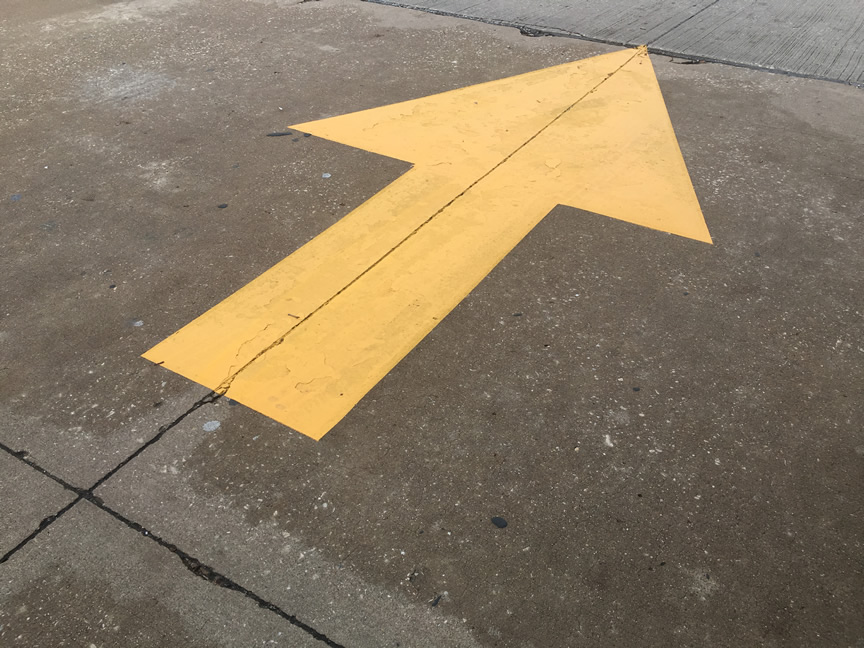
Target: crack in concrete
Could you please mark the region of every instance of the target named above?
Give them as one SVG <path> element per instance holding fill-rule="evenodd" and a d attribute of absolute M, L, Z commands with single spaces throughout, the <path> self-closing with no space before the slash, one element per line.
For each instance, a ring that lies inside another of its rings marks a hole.
<path fill-rule="evenodd" d="M 159 428 L 158 433 L 139 447 L 125 459 L 95 482 L 86 492 L 91 493 L 109 479 L 121 469 L 151 446 L 157 442 L 169 431 L 202 406 L 218 401 L 223 395 L 213 392 L 211 392 L 197 401 L 187 410 L 170 423 Z"/>
<path fill-rule="evenodd" d="M 71 502 L 55 513 L 44 518 L 40 523 L 37 528 L 15 546 L 4 554 L 0 559 L 0 564 L 7 562 L 10 558 L 25 546 L 69 510 L 84 497 L 80 495 Z"/>
<path fill-rule="evenodd" d="M 238 359 L 241 355 L 244 347 L 253 342 L 260 336 L 264 334 L 268 329 L 275 325 L 275 322 L 269 322 L 265 327 L 257 332 L 250 338 L 241 343 L 235 354 L 235 359 Z M 222 395 L 226 392 L 220 392 L 220 387 L 234 375 L 236 365 L 233 364 L 229 366 L 227 377 L 220 382 L 215 391 Z M 271 299 L 265 307 L 266 308 L 272 301 Z M 292 315 L 296 320 L 301 318 Z M 242 365 L 237 371 L 244 368 Z"/>
<path fill-rule="evenodd" d="M 317 640 L 332 648 L 346 648 L 341 644 L 336 642 L 278 606 L 264 599 L 250 590 L 184 551 L 172 543 L 154 534 L 141 525 L 127 518 L 95 498 L 91 503 L 104 512 L 133 530 L 153 541 L 178 557 L 186 569 L 203 580 L 223 588 L 239 593 L 253 601 L 261 608 L 274 613 Z"/>
<path fill-rule="evenodd" d="M 56 513 L 43 519 L 35 530 L 23 540 L 0 558 L 0 564 L 4 563 L 27 544 L 34 539 L 44 530 L 82 499 L 92 500 L 97 497 L 92 493 L 126 465 L 159 440 L 170 430 L 195 411 L 204 405 L 217 401 L 222 395 L 212 392 L 197 401 L 188 409 L 170 423 L 159 428 L 158 433 L 139 447 L 87 489 L 75 486 L 49 471 L 29 458 L 29 452 L 25 450 L 14 450 L 0 441 L 0 450 L 4 451 L 13 457 L 24 463 L 44 476 L 54 481 L 67 490 L 76 494 L 76 499 Z"/>
<path fill-rule="evenodd" d="M 0 558 L 0 564 L 5 563 L 40 534 L 80 502 L 84 500 L 136 532 L 174 554 L 188 571 L 207 582 L 238 593 L 251 600 L 260 607 L 277 615 L 313 638 L 332 648 L 345 648 L 345 646 L 331 639 L 321 632 L 245 587 L 161 537 L 152 533 L 142 525 L 128 518 L 106 505 L 93 491 L 125 465 L 158 440 L 168 431 L 201 406 L 217 401 L 220 395 L 211 393 L 198 401 L 172 423 L 162 427 L 156 435 L 88 489 L 85 490 L 74 486 L 27 458 L 28 453 L 24 451 L 14 451 L 0 441 L 0 449 L 47 477 L 53 480 L 76 495 L 75 499 L 55 513 L 43 519 L 35 530 Z"/>
<path fill-rule="evenodd" d="M 301 318 L 285 333 L 258 353 L 242 367 L 222 381 L 214 391 L 221 395 L 226 395 L 235 379 L 245 370 L 260 358 L 274 348 L 282 344 L 288 336 L 370 272 L 463 196 L 507 162 L 586 98 L 595 92 L 605 83 L 638 56 L 647 53 L 647 48 L 641 45 L 628 59 L 607 75 L 528 138 L 448 202 L 410 232 L 400 241 L 343 287 L 316 308 Z"/>

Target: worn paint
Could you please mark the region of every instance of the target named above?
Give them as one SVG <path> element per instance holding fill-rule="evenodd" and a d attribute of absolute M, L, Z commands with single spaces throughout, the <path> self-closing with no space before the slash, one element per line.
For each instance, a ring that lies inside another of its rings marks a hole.
<path fill-rule="evenodd" d="M 332 428 L 362 397 L 450 312 L 553 207 L 563 204 L 705 242 L 711 241 L 682 157 L 646 50 L 626 50 L 425 98 L 295 126 L 297 130 L 414 163 L 412 169 L 332 227 L 218 305 L 146 353 L 145 357 L 318 440 Z"/>

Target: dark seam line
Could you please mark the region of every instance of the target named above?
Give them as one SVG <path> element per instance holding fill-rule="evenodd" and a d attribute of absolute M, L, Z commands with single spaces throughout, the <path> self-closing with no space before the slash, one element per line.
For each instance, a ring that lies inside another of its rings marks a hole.
<path fill-rule="evenodd" d="M 664 37 L 684 24 L 717 4 L 721 0 L 714 0 L 704 7 L 678 23 L 658 36 L 652 39 L 649 43 L 653 43 Z"/>
<path fill-rule="evenodd" d="M 646 44 L 598 37 L 562 29 L 545 27 L 541 28 L 511 21 L 473 16 L 385 0 L 359 0 L 364 2 L 418 11 L 442 16 L 462 19 L 521 30 L 528 28 L 535 32 L 530 35 L 570 38 L 590 42 L 621 47 L 634 47 Z M 864 80 L 862 82 L 765 66 L 756 64 L 733 61 L 727 59 L 690 54 L 653 46 L 646 45 L 650 54 L 667 56 L 701 62 L 710 63 L 798 78 L 817 80 L 860 88 L 864 88 Z"/>
<path fill-rule="evenodd" d="M 389 250 L 357 276 L 315 309 L 297 322 L 291 329 L 257 354 L 237 371 L 230 375 L 218 386 L 216 391 L 221 395 L 225 395 L 236 377 L 262 356 L 274 348 L 283 343 L 287 336 L 295 331 L 317 313 L 380 264 L 444 211 L 500 167 L 549 128 L 589 95 L 593 93 L 607 81 L 640 54 L 636 50 L 627 60 L 600 81 L 557 115 L 550 121 L 462 191 L 420 224 Z"/>
<path fill-rule="evenodd" d="M 208 582 L 241 594 L 253 601 L 261 608 L 274 613 L 317 640 L 332 648 L 346 648 L 341 644 L 336 642 L 314 628 L 300 620 L 295 616 L 286 612 L 276 605 L 268 601 L 180 549 L 175 545 L 152 533 L 141 525 L 123 516 L 106 505 L 97 497 L 85 497 L 89 502 L 121 523 L 176 555 L 187 569 L 195 575 Z"/>
<path fill-rule="evenodd" d="M 79 494 L 74 500 L 55 513 L 44 518 L 36 529 L 0 558 L 0 564 L 4 563 L 58 519 L 76 504 L 84 498 L 84 495 Z"/>
<path fill-rule="evenodd" d="M 28 458 L 28 451 L 14 451 L 4 443 L 0 441 L 0 450 L 4 451 L 27 465 L 43 475 L 51 479 L 66 489 L 75 493 L 80 496 L 86 491 L 84 489 L 74 486 L 70 484 L 61 478 L 53 474 Z"/>
<path fill-rule="evenodd" d="M 151 446 L 157 442 L 169 431 L 202 406 L 218 401 L 223 396 L 214 392 L 210 392 L 196 402 L 191 407 L 172 422 L 164 426 L 160 427 L 156 435 L 143 444 L 125 459 L 95 482 L 86 492 L 90 493 L 94 491 L 126 465 L 133 460 Z"/>
<path fill-rule="evenodd" d="M 136 456 L 189 414 L 199 407 L 214 400 L 213 393 L 200 400 L 189 410 L 171 424 L 160 429 L 159 433 L 107 476 L 97 482 L 91 489 L 85 490 L 74 487 L 24 456 L 25 453 L 13 451 L 0 442 L 0 448 L 40 473 L 52 479 L 69 491 L 76 493 L 76 498 L 57 512 L 43 519 L 35 530 L 0 558 L 0 564 L 4 563 L 79 502 L 85 500 L 133 530 L 176 555 L 190 572 L 210 583 L 239 593 L 253 601 L 261 608 L 274 613 L 317 640 L 322 642 L 331 648 L 346 648 L 276 605 L 266 600 L 182 550 L 175 545 L 152 533 L 144 527 L 110 508 L 98 497 L 92 491 L 100 484 L 123 465 Z"/>

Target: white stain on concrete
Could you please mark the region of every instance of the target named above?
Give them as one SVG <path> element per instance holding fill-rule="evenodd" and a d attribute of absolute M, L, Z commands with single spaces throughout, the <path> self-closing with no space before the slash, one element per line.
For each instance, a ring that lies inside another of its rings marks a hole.
<path fill-rule="evenodd" d="M 107 69 L 97 75 L 86 80 L 81 86 L 82 98 L 87 102 L 100 104 L 107 103 L 136 101 L 152 99 L 165 90 L 172 87 L 177 83 L 171 78 L 158 72 L 129 65 L 119 65 Z"/>
<path fill-rule="evenodd" d="M 709 572 L 698 569 L 687 570 L 693 579 L 690 588 L 693 593 L 697 594 L 700 600 L 704 601 L 718 589 L 719 585 Z"/>

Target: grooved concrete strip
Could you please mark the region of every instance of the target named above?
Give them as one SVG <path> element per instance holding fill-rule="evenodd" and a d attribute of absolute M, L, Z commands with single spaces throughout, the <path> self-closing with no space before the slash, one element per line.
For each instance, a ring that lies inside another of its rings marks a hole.
<path fill-rule="evenodd" d="M 618 44 L 649 45 L 656 49 L 692 57 L 703 58 L 856 84 L 864 84 L 864 6 L 857 0 L 821 0 L 804 3 L 791 3 L 784 0 L 767 0 L 755 3 L 748 0 L 651 1 L 617 0 L 606 2 L 579 0 L 564 4 L 552 0 L 529 3 L 518 0 L 407 0 L 403 2 L 387 0 L 368 0 L 376 3 L 404 6 L 491 22 L 499 22 L 579 36 Z"/>
<path fill-rule="evenodd" d="M 864 83 L 864 5 L 859 1 L 830 0 L 802 3 L 773 0 L 755 3 L 749 0 L 722 0 L 656 41 L 652 45 L 671 51 L 826 78 L 856 84 Z"/>
<path fill-rule="evenodd" d="M 683 0 L 643 2 L 641 8 L 636 8 L 634 0 L 615 0 L 600 3 L 595 0 L 576 0 L 565 5 L 555 0 L 544 0 L 528 3 L 521 0 L 484 0 L 479 2 L 468 0 L 407 0 L 407 4 L 423 9 L 430 9 L 483 20 L 504 21 L 541 28 L 557 29 L 594 38 L 621 43 L 647 43 L 672 29 L 688 17 L 712 4 L 716 0 L 699 0 L 694 2 Z M 398 4 L 384 0 L 381 4 Z"/>

